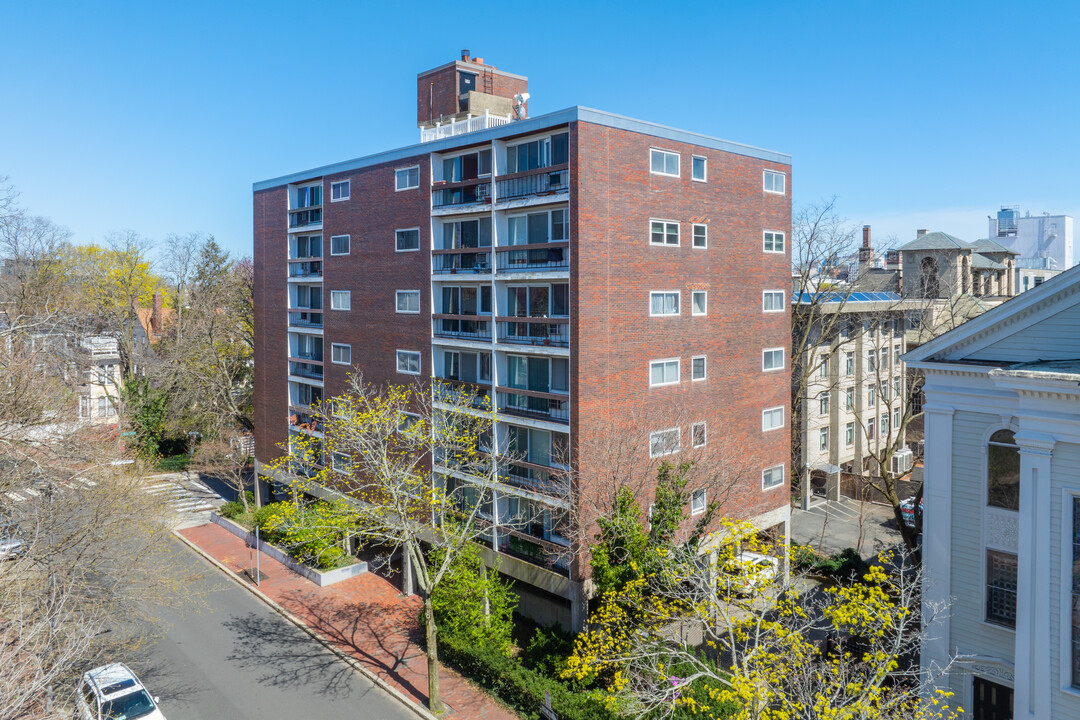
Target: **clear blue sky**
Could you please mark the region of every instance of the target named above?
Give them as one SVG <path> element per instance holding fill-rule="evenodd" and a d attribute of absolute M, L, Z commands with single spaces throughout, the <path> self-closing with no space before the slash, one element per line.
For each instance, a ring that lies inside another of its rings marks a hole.
<path fill-rule="evenodd" d="M 132 229 L 157 240 L 169 233 L 211 232 L 235 255 L 251 254 L 251 182 L 415 142 L 415 74 L 456 58 L 462 47 L 507 71 L 529 76 L 533 116 L 580 104 L 792 154 L 795 205 L 836 195 L 843 217 L 873 226 L 876 240 L 892 235 L 905 242 L 920 227 L 943 230 L 970 240 L 986 235 L 986 217 L 1004 203 L 1032 211 L 1080 215 L 1078 107 L 1080 5 L 1074 3 L 908 2 L 496 3 L 350 2 L 3 2 L 0 8 L 0 175 L 9 175 L 30 210 L 71 228 L 78 243 L 95 241 L 111 230 Z"/>

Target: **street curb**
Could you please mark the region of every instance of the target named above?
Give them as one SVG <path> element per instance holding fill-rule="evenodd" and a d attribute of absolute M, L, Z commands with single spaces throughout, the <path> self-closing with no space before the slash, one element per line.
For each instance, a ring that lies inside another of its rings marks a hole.
<path fill-rule="evenodd" d="M 303 631 L 382 689 L 387 692 L 423 720 L 442 720 L 417 704 L 399 690 L 371 671 L 349 655 L 335 646 L 319 633 L 310 627 L 306 623 L 205 551 L 200 547 L 174 530 L 173 535 L 239 584 L 243 586 L 272 609 Z"/>

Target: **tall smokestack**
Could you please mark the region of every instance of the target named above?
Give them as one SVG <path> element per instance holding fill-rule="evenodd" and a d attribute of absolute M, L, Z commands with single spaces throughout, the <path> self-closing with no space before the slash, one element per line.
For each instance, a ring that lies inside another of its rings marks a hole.
<path fill-rule="evenodd" d="M 871 225 L 863 225 L 863 242 L 862 246 L 859 250 L 858 256 L 860 265 L 860 271 L 865 271 L 868 266 L 872 265 L 873 259 L 873 251 L 871 245 Z"/>
<path fill-rule="evenodd" d="M 863 248 L 871 248 L 871 225 L 863 225 Z"/>

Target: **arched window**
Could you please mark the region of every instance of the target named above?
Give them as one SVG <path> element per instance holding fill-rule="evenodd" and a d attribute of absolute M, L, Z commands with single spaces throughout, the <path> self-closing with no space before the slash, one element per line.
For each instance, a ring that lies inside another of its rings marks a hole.
<path fill-rule="evenodd" d="M 919 280 L 921 297 L 928 298 L 937 298 L 939 294 L 938 289 L 938 266 L 937 261 L 934 257 L 928 256 L 923 258 L 920 264 L 920 275 Z"/>
<path fill-rule="evenodd" d="M 987 474 L 988 490 L 988 505 L 1011 510 L 1019 510 L 1020 486 L 1020 457 L 1012 430 L 1003 429 L 994 432 L 989 441 L 987 454 L 988 462 Z"/>

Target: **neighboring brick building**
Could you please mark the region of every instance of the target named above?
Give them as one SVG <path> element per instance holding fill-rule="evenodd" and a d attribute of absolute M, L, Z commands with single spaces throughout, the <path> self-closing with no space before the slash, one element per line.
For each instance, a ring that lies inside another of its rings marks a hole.
<path fill-rule="evenodd" d="M 608 469 L 597 442 L 604 434 L 632 437 L 644 417 L 650 424 L 633 450 L 645 464 L 722 444 L 735 449 L 740 470 L 722 494 L 724 512 L 785 533 L 789 512 L 789 432 L 785 421 L 773 432 L 763 431 L 763 410 L 780 406 L 789 418 L 790 157 L 784 155 L 580 107 L 524 120 L 527 81 L 466 58 L 418 76 L 418 119 L 424 143 L 254 184 L 256 348 L 255 375 L 256 453 L 260 467 L 280 454 L 291 433 L 316 431 L 307 415 L 311 402 L 342 392 L 353 365 L 371 382 L 404 382 L 433 376 L 480 385 L 497 407 L 494 451 L 510 449 L 526 461 L 506 464 L 506 483 L 493 508 L 492 546 L 503 554 L 501 571 L 518 580 L 524 611 L 537 617 L 578 625 L 588 553 L 560 553 L 574 529 L 587 480 Z M 698 488 L 694 510 L 717 497 Z M 512 107 L 505 116 L 490 110 L 501 102 Z M 453 115 L 455 97 L 469 108 Z"/>

